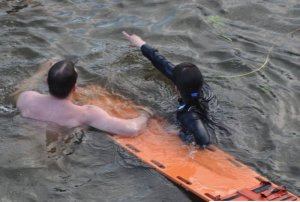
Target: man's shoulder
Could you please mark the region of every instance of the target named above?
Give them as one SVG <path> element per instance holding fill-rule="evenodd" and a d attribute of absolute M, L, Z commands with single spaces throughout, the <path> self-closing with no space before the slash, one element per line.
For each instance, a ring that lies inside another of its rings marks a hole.
<path fill-rule="evenodd" d="M 17 106 L 20 106 L 25 104 L 26 103 L 30 102 L 30 100 L 34 100 L 37 96 L 41 95 L 41 94 L 35 91 L 25 91 L 23 92 L 18 96 L 17 101 Z"/>
<path fill-rule="evenodd" d="M 33 96 L 37 96 L 41 95 L 41 94 L 35 91 L 25 91 L 19 94 L 21 95 L 18 96 L 18 100 L 32 97 Z"/>
<path fill-rule="evenodd" d="M 39 92 L 35 91 L 25 91 L 20 94 L 21 95 L 36 95 L 41 94 Z"/>

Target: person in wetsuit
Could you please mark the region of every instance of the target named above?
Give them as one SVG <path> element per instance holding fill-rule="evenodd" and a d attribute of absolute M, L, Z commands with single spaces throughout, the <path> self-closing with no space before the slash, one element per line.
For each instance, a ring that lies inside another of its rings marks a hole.
<path fill-rule="evenodd" d="M 204 148 L 211 143 L 209 132 L 207 128 L 207 124 L 209 121 L 209 103 L 215 98 L 208 85 L 204 82 L 203 77 L 198 67 L 194 64 L 185 62 L 177 65 L 176 66 L 170 62 L 155 49 L 149 45 L 140 37 L 134 34 L 130 36 L 127 32 L 122 32 L 126 39 L 130 41 L 135 46 L 141 49 L 142 54 L 151 61 L 154 66 L 169 79 L 174 83 L 181 96 L 178 100 L 179 102 L 179 106 L 177 110 L 177 119 L 180 123 L 182 129 L 179 134 L 180 138 L 184 141 L 189 143 L 194 142 Z"/>

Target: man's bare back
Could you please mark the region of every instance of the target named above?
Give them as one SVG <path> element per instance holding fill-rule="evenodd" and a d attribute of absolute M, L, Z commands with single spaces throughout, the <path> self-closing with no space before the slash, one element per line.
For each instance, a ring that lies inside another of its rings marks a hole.
<path fill-rule="evenodd" d="M 21 112 L 21 115 L 24 117 L 45 121 L 55 122 L 55 123 L 71 128 L 79 126 L 84 124 L 85 120 L 84 119 L 84 111 L 86 107 L 74 105 L 70 100 L 64 99 L 58 99 L 50 95 L 46 95 L 33 91 L 27 91 L 22 93 L 21 93 L 19 97 L 17 102 L 17 106 Z"/>
<path fill-rule="evenodd" d="M 76 88 L 74 83 L 74 85 L 66 97 L 62 98 L 53 95 L 49 95 L 41 94 L 35 91 L 28 91 L 22 92 L 19 96 L 17 100 L 17 105 L 23 117 L 44 121 L 52 122 L 65 127 L 71 128 L 86 125 L 91 126 L 100 130 L 108 132 L 113 134 L 129 136 L 133 135 L 137 135 L 140 130 L 147 125 L 146 124 L 150 114 L 145 113 L 141 113 L 138 117 L 130 119 L 123 119 L 112 116 L 105 111 L 99 107 L 92 105 L 84 105 L 82 106 L 74 104 L 71 99 L 74 92 Z"/>

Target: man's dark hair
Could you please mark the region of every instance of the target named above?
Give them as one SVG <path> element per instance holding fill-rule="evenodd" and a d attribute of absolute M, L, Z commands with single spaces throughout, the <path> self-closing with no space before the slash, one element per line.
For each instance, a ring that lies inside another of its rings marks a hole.
<path fill-rule="evenodd" d="M 69 95 L 72 90 L 72 89 L 76 83 L 78 75 L 75 69 L 74 64 L 73 62 L 64 60 L 59 62 L 58 62 L 52 66 L 48 73 L 48 78 L 47 80 L 50 94 L 56 97 L 61 99 L 65 98 Z"/>
<path fill-rule="evenodd" d="M 174 67 L 173 71 L 173 75 L 174 81 L 185 103 L 188 104 L 193 105 L 198 103 L 198 100 L 199 94 L 203 84 L 203 77 L 198 67 L 195 65 L 191 63 L 184 62 L 179 64 Z"/>

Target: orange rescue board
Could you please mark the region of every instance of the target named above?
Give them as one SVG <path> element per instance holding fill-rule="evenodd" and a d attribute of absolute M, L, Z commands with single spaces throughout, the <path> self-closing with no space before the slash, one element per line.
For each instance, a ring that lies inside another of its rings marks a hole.
<path fill-rule="evenodd" d="M 184 144 L 173 131 L 173 133 L 164 128 L 168 128 L 168 123 L 160 118 L 152 118 L 149 122 L 147 128 L 138 136 L 132 138 L 113 136 L 110 137 L 117 143 L 146 163 L 150 165 L 162 174 L 206 201 L 217 200 L 254 200 L 258 201 L 277 200 L 286 200 L 291 201 L 300 199 L 283 188 L 276 185 L 252 170 L 250 168 L 238 161 L 232 156 L 226 153 L 215 146 L 210 146 L 209 149 L 201 150 L 189 145 Z M 131 102 L 119 96 L 111 94 L 99 86 L 90 86 L 79 90 L 79 96 L 74 97 L 75 102 L 83 104 L 93 104 L 101 107 L 111 114 L 123 118 L 131 118 L 137 116 L 135 105 Z"/>

